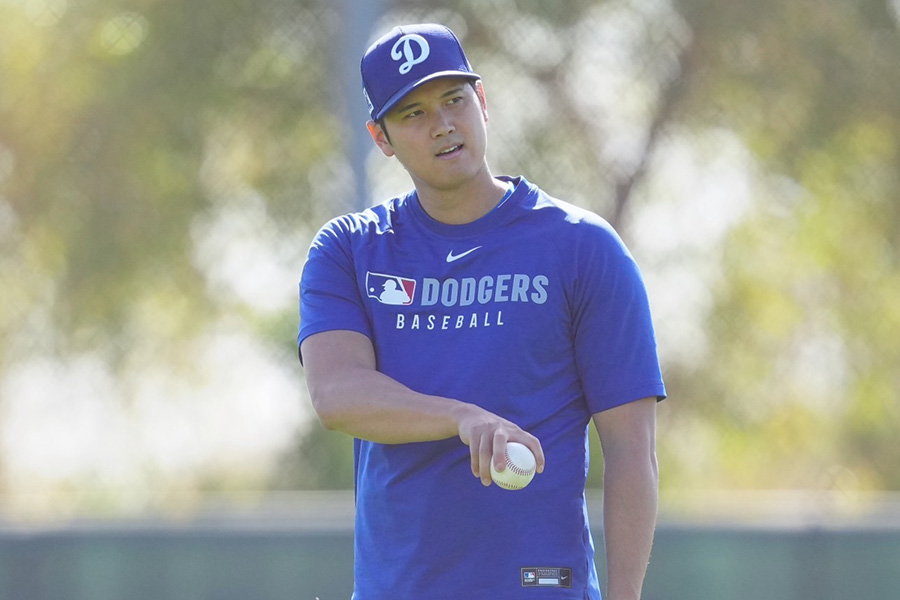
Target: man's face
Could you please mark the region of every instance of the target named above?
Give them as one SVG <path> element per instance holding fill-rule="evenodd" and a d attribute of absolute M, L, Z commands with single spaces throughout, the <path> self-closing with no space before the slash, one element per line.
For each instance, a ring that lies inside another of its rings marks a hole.
<path fill-rule="evenodd" d="M 376 143 L 386 156 L 395 156 L 408 171 L 418 189 L 425 186 L 440 190 L 451 190 L 468 181 L 486 167 L 485 159 L 487 114 L 483 94 L 477 92 L 466 78 L 444 77 L 424 84 L 407 95 L 383 118 L 388 137 L 377 124 L 369 123 L 369 130 Z"/>

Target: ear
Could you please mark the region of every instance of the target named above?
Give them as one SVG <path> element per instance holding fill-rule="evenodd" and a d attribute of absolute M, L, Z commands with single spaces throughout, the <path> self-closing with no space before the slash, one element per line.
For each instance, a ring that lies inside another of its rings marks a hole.
<path fill-rule="evenodd" d="M 385 156 L 390 157 L 394 156 L 394 151 L 383 128 L 374 121 L 370 120 L 366 124 L 368 131 L 374 142 L 379 148 Z"/>
<path fill-rule="evenodd" d="M 485 122 L 489 121 L 488 120 L 488 114 L 487 109 L 486 98 L 483 85 L 481 80 L 475 80 L 475 92 L 479 100 Z"/>

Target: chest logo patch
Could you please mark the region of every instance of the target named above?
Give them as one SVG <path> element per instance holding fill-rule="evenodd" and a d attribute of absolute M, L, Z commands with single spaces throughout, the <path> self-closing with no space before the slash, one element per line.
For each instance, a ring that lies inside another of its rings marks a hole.
<path fill-rule="evenodd" d="M 414 279 L 393 275 L 370 272 L 366 273 L 366 283 L 367 297 L 375 299 L 383 304 L 403 306 L 412 304 L 415 296 L 416 281 Z"/>
<path fill-rule="evenodd" d="M 446 263 L 451 263 L 464 257 L 474 252 L 483 246 L 478 246 L 465 251 L 455 255 L 451 249 L 446 258 Z"/>

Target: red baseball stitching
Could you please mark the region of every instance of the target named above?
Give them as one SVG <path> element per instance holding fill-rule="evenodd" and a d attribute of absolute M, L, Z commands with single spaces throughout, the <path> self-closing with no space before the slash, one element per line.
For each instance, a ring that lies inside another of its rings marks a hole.
<path fill-rule="evenodd" d="M 508 469 L 510 469 L 515 473 L 519 475 L 526 475 L 530 474 L 534 471 L 534 467 L 532 467 L 527 470 L 521 468 L 514 464 L 507 453 L 507 457 L 506 464 Z"/>

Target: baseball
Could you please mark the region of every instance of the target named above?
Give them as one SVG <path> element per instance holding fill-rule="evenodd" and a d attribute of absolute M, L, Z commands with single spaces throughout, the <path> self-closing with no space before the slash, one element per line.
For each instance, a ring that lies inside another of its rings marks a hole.
<path fill-rule="evenodd" d="M 525 445 L 515 442 L 507 443 L 505 470 L 497 471 L 492 461 L 490 470 L 493 481 L 502 488 L 510 490 L 518 490 L 527 486 L 531 481 L 535 473 L 536 467 L 535 457 Z"/>

